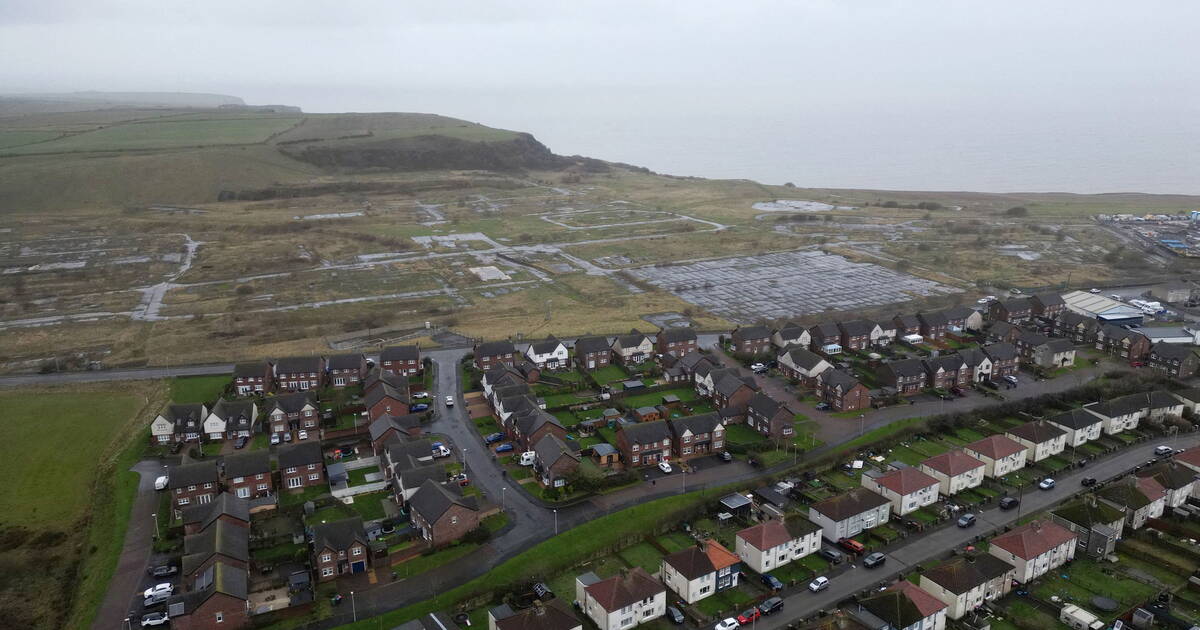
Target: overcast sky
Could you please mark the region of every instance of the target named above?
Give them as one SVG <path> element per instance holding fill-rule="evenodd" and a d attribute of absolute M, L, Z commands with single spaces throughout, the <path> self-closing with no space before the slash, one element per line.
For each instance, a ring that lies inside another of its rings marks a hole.
<path fill-rule="evenodd" d="M 553 0 L 520 3 L 495 0 L 382 1 L 222 0 L 0 0 L 0 91 L 138 90 L 215 92 L 240 96 L 252 103 L 292 103 L 310 111 L 434 111 L 499 125 L 513 126 L 580 146 L 553 146 L 559 152 L 578 153 L 594 148 L 589 140 L 560 133 L 575 108 L 586 125 L 600 117 L 599 107 L 635 126 L 693 117 L 701 124 L 709 113 L 738 108 L 751 118 L 839 110 L 875 115 L 912 110 L 1045 113 L 1100 112 L 1108 116 L 1169 116 L 1194 126 L 1200 95 L 1200 3 L 1108 0 L 1022 2 L 834 0 L 751 1 Z M 538 118 L 559 117 L 539 133 Z"/>

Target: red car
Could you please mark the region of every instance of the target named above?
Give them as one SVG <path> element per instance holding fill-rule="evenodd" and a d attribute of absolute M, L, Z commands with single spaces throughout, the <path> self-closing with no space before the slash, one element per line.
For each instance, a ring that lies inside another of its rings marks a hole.
<path fill-rule="evenodd" d="M 738 615 L 737 620 L 740 625 L 746 625 L 751 623 L 761 617 L 761 612 L 757 607 L 753 607 L 744 611 Z"/>

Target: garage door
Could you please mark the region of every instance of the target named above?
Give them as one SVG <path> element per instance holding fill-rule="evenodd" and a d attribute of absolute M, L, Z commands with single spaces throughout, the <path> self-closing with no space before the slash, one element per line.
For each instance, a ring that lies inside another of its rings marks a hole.
<path fill-rule="evenodd" d="M 354 573 L 364 572 L 366 569 L 366 561 L 356 561 L 351 564 L 351 572 Z"/>

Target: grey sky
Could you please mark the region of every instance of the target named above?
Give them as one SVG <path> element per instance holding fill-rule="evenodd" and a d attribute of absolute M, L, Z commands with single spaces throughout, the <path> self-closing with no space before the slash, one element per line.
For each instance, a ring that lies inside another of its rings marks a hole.
<path fill-rule="evenodd" d="M 880 118 L 913 111 L 1044 114 L 1085 111 L 1121 120 L 1127 116 L 1168 115 L 1194 121 L 1200 99 L 1200 40 L 1193 31 L 1200 22 L 1200 3 L 1104 0 L 1029 2 L 836 0 L 822 1 L 550 1 L 441 0 L 436 2 L 261 0 L 182 2 L 167 0 L 0 0 L 0 91 L 140 90 L 217 92 L 243 96 L 249 103 L 292 103 L 311 111 L 434 111 L 564 139 L 572 146 L 550 146 L 566 153 L 584 153 L 596 146 L 558 131 L 578 108 L 581 122 L 598 118 L 597 107 L 641 125 L 682 117 L 703 124 L 709 115 L 740 109 L 750 117 L 821 116 L 837 110 Z"/>

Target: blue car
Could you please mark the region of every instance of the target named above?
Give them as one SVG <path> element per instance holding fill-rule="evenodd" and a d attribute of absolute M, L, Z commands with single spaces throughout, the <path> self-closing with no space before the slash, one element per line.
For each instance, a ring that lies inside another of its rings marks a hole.
<path fill-rule="evenodd" d="M 501 441 L 506 437 L 501 433 L 493 433 L 485 436 L 485 443 L 489 445 Z"/>
<path fill-rule="evenodd" d="M 498 453 L 512 452 L 515 449 L 511 443 L 506 443 L 500 445 L 495 448 L 495 452 Z"/>
<path fill-rule="evenodd" d="M 424 403 L 419 403 L 410 407 L 410 412 L 419 412 L 424 411 L 429 409 L 429 405 Z"/>
<path fill-rule="evenodd" d="M 761 582 L 772 590 L 776 591 L 783 588 L 783 584 L 775 577 L 769 574 L 763 574 L 761 577 Z"/>

